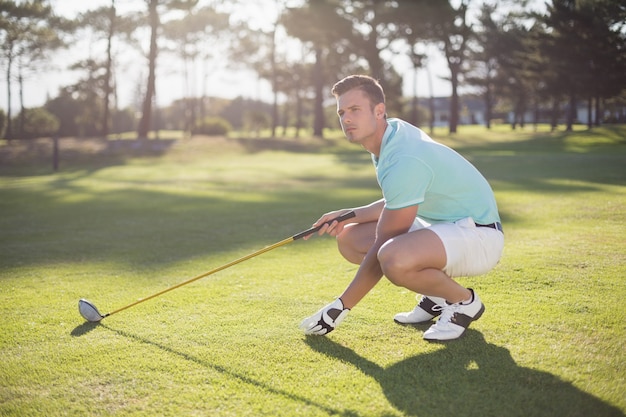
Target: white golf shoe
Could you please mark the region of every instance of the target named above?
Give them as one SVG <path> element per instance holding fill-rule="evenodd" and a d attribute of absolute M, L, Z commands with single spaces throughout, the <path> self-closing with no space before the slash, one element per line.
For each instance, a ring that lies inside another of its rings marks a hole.
<path fill-rule="evenodd" d="M 446 304 L 436 308 L 441 309 L 441 315 L 435 324 L 432 325 L 423 335 L 425 340 L 440 341 L 456 339 L 463 335 L 463 334 L 472 321 L 479 319 L 484 312 L 485 308 L 480 299 L 471 288 L 472 298 L 468 304 L 454 303 L 456 304 Z"/>
<path fill-rule="evenodd" d="M 446 305 L 445 299 L 440 297 L 424 296 L 422 295 L 413 311 L 399 313 L 394 316 L 395 321 L 401 324 L 414 324 L 427 322 L 440 315 L 442 311 L 438 306 Z"/>

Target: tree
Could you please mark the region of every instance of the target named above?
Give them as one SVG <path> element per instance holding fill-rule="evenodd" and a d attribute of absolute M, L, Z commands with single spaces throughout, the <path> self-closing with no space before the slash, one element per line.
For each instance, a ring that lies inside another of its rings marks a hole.
<path fill-rule="evenodd" d="M 487 129 L 491 129 L 491 121 L 495 98 L 495 82 L 499 67 L 499 57 L 506 52 L 502 46 L 502 35 L 503 29 L 493 18 L 493 14 L 496 9 L 496 5 L 483 4 L 478 21 L 480 25 L 480 29 L 476 31 L 477 49 L 471 50 L 470 60 L 471 64 L 470 69 L 466 75 L 465 79 L 468 84 L 479 87 L 485 103 L 485 122 Z"/>
<path fill-rule="evenodd" d="M 287 127 L 289 119 L 289 111 L 291 108 L 291 103 L 295 101 L 295 137 L 298 138 L 303 125 L 304 106 L 305 96 L 306 92 L 311 90 L 307 87 L 310 85 L 310 75 L 312 71 L 312 65 L 309 63 L 294 63 L 279 69 L 278 80 L 278 84 L 287 97 L 287 101 L 284 107 L 284 127 Z M 285 134 L 285 130 L 283 130 L 283 137 Z"/>
<path fill-rule="evenodd" d="M 60 136 L 98 136 L 102 131 L 102 122 L 103 106 L 102 95 L 105 76 L 104 67 L 94 60 L 84 60 L 74 64 L 70 69 L 85 69 L 87 73 L 74 84 L 61 88 L 58 96 L 45 104 L 45 108 L 60 120 Z"/>
<path fill-rule="evenodd" d="M 537 18 L 544 26 L 544 35 L 540 50 L 552 63 L 551 67 L 557 76 L 552 79 L 550 88 L 554 91 L 564 91 L 568 98 L 568 110 L 566 118 L 566 130 L 572 130 L 572 126 L 576 119 L 577 104 L 581 97 L 586 97 L 591 111 L 591 102 L 595 96 L 596 102 L 619 94 L 626 86 L 626 60 L 623 53 L 626 48 L 626 35 L 624 31 L 626 10 L 616 2 L 605 0 L 589 0 L 585 1 L 565 0 L 555 0 L 548 7 L 546 14 Z"/>
<path fill-rule="evenodd" d="M 197 92 L 201 90 L 195 85 L 196 77 L 194 77 L 196 65 L 214 60 L 218 54 L 215 45 L 219 43 L 221 34 L 228 28 L 229 15 L 215 11 L 212 7 L 196 8 L 198 0 L 178 1 L 170 3 L 169 8 L 174 10 L 179 9 L 185 13 L 181 19 L 167 21 L 163 25 L 163 32 L 165 39 L 170 41 L 169 47 L 162 47 L 163 50 L 173 53 L 182 59 L 184 66 L 183 72 L 185 83 L 184 96 L 185 111 L 183 127 L 186 132 L 191 132 L 197 121 L 204 118 L 203 110 L 196 107 L 204 100 L 197 100 L 198 94 L 192 95 L 192 90 Z"/>
<path fill-rule="evenodd" d="M 425 17 L 421 2 L 409 1 L 399 1 L 397 15 L 394 17 L 394 21 L 399 27 L 397 31 L 399 37 L 405 41 L 407 48 L 406 53 L 411 63 L 414 74 L 413 95 L 411 105 L 409 121 L 414 124 L 420 125 L 418 94 L 419 96 L 419 89 L 417 84 L 418 74 L 419 70 L 426 67 L 429 57 L 426 52 L 429 42 L 428 21 Z"/>
<path fill-rule="evenodd" d="M 58 132 L 60 125 L 59 120 L 52 114 L 43 108 L 41 106 L 40 108 L 28 109 L 23 112 L 23 116 L 25 120 L 24 129 L 22 133 L 23 138 L 31 139 L 40 137 L 51 136 Z"/>
<path fill-rule="evenodd" d="M 450 110 L 449 129 L 450 133 L 456 133 L 459 119 L 459 85 L 463 74 L 466 70 L 465 66 L 468 53 L 468 45 L 473 35 L 472 28 L 467 13 L 469 8 L 470 0 L 461 0 L 456 8 L 452 6 L 450 1 L 412 0 L 402 0 L 397 2 L 402 6 L 400 18 L 404 24 L 410 24 L 411 19 L 417 19 L 421 25 L 420 36 L 438 45 L 445 57 L 450 71 L 450 79 L 452 90 L 452 95 L 450 103 Z"/>
<path fill-rule="evenodd" d="M 337 3 L 331 0 L 311 0 L 301 8 L 288 8 L 282 17 L 281 22 L 286 29 L 288 34 L 301 40 L 306 48 L 311 51 L 312 58 L 310 82 L 313 86 L 314 108 L 313 135 L 322 138 L 325 121 L 323 102 L 326 96 L 323 89 L 331 83 L 330 79 L 338 79 L 342 68 L 349 66 L 350 61 L 354 62 L 355 57 L 351 52 L 348 41 L 351 31 L 351 23 L 336 14 Z"/>
<path fill-rule="evenodd" d="M 518 123 L 522 128 L 525 124 L 525 115 L 530 107 L 530 103 L 535 100 L 536 92 L 540 85 L 539 81 L 536 77 L 537 73 L 533 71 L 535 60 L 530 41 L 532 38 L 528 29 L 516 22 L 509 22 L 506 29 L 501 31 L 498 38 L 500 43 L 498 61 L 498 72 L 495 78 L 496 90 L 500 97 L 507 98 L 512 106 L 513 112 L 511 123 L 512 128 L 515 129 Z"/>
<path fill-rule="evenodd" d="M 3 135 L 6 121 L 6 115 L 4 111 L 0 108 L 0 137 Z"/>
<path fill-rule="evenodd" d="M 106 50 L 106 57 L 104 65 L 105 73 L 103 83 L 103 112 L 101 124 L 101 136 L 106 138 L 109 133 L 111 121 L 111 107 L 110 103 L 113 90 L 112 81 L 113 65 L 112 46 L 113 38 L 116 33 L 116 28 L 119 18 L 116 13 L 115 0 L 111 0 L 111 7 L 104 7 L 84 13 L 80 19 L 81 26 L 87 27 L 94 32 L 103 36 L 106 40 L 107 45 Z"/>
<path fill-rule="evenodd" d="M 450 116 L 449 129 L 450 133 L 456 133 L 459 119 L 459 95 L 458 91 L 460 79 L 463 72 L 463 67 L 467 52 L 467 44 L 472 34 L 472 29 L 467 17 L 468 4 L 468 0 L 463 0 L 457 9 L 450 6 L 440 8 L 440 13 L 437 12 L 438 22 L 435 26 L 435 35 L 442 43 L 442 49 L 446 58 L 450 72 L 450 79 L 452 90 L 450 105 Z"/>
<path fill-rule="evenodd" d="M 593 102 L 595 101 L 595 124 L 599 126 L 602 111 L 600 104 L 603 100 L 615 97 L 626 88 L 626 5 L 606 0 L 596 0 L 594 1 L 582 2 L 579 10 L 581 25 L 586 33 L 585 40 L 588 56 L 587 67 L 589 71 L 583 92 L 586 96 L 588 104 L 588 128 L 592 127 Z"/>
<path fill-rule="evenodd" d="M 64 32 L 73 30 L 71 23 L 64 19 L 54 16 L 51 7 L 43 0 L 30 0 L 17 3 L 9 0 L 0 0 L 0 42 L 2 55 L 6 63 L 7 105 L 7 125 L 6 138 L 11 139 L 14 135 L 12 113 L 12 98 L 13 74 L 14 64 L 18 65 L 19 74 L 18 81 L 20 88 L 20 100 L 21 114 L 25 114 L 23 99 L 23 83 L 26 71 L 44 58 L 52 50 L 65 45 L 61 37 Z M 23 115 L 20 119 L 20 130 L 23 129 L 25 119 Z"/>
<path fill-rule="evenodd" d="M 380 82 L 386 93 L 388 109 L 397 113 L 401 112 L 402 78 L 393 67 L 391 57 L 383 57 L 383 52 L 394 54 L 399 54 L 400 48 L 394 43 L 403 33 L 402 26 L 397 23 L 403 20 L 403 15 L 409 10 L 416 10 L 417 2 L 378 0 L 341 0 L 336 12 L 351 24 L 351 31 L 348 37 L 351 52 L 356 55 L 357 59 L 364 59 L 367 64 L 369 74 Z"/>
<path fill-rule="evenodd" d="M 148 73 L 147 84 L 142 107 L 142 115 L 139 123 L 137 135 L 139 139 L 146 139 L 150 130 L 150 126 L 152 117 L 152 106 L 155 95 L 156 75 L 156 64 L 158 52 L 157 38 L 160 25 L 160 20 L 157 8 L 159 4 L 159 0 L 146 0 L 148 5 L 148 13 L 150 29 L 150 46 L 148 56 Z"/>

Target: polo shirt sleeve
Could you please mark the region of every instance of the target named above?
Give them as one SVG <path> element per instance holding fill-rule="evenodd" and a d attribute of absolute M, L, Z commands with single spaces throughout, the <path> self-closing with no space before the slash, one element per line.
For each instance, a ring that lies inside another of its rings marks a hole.
<path fill-rule="evenodd" d="M 385 199 L 386 208 L 391 209 L 399 209 L 420 204 L 424 202 L 426 193 L 432 183 L 434 178 L 434 174 L 431 168 L 421 160 L 417 158 L 409 156 L 400 156 L 389 164 L 379 178 L 380 185 Z"/>

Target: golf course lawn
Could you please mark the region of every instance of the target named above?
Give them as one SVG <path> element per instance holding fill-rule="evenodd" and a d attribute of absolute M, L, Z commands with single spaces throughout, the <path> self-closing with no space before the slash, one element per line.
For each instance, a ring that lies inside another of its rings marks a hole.
<path fill-rule="evenodd" d="M 0 416 L 8 416 L 432 416 L 625 416 L 626 404 L 626 125 L 570 132 L 511 128 L 461 127 L 457 136 L 435 131 L 435 137 L 463 154 L 482 171 L 495 189 L 507 241 L 502 263 L 485 276 L 459 279 L 462 284 L 475 289 L 486 305 L 485 314 L 457 341 L 430 344 L 421 338 L 428 325 L 404 326 L 393 323 L 393 314 L 414 308 L 415 295 L 384 280 L 326 337 L 305 337 L 297 327 L 301 320 L 339 296 L 357 269 L 342 259 L 329 236 L 298 240 L 90 324 L 78 312 L 78 299 L 87 298 L 103 315 L 305 230 L 324 212 L 368 203 L 381 197 L 368 153 L 343 141 L 337 131 L 325 139 L 197 137 L 140 144 L 130 141 L 60 140 L 59 171 L 54 171 L 47 141 L 21 149 L 19 144 L 0 142 Z"/>

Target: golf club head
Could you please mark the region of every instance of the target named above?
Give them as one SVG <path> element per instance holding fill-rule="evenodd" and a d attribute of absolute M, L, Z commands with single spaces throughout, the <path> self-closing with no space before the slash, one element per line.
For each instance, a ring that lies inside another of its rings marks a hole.
<path fill-rule="evenodd" d="M 86 320 L 90 322 L 99 322 L 105 316 L 102 316 L 96 307 L 89 301 L 85 299 L 80 299 L 78 305 L 81 316 Z"/>

